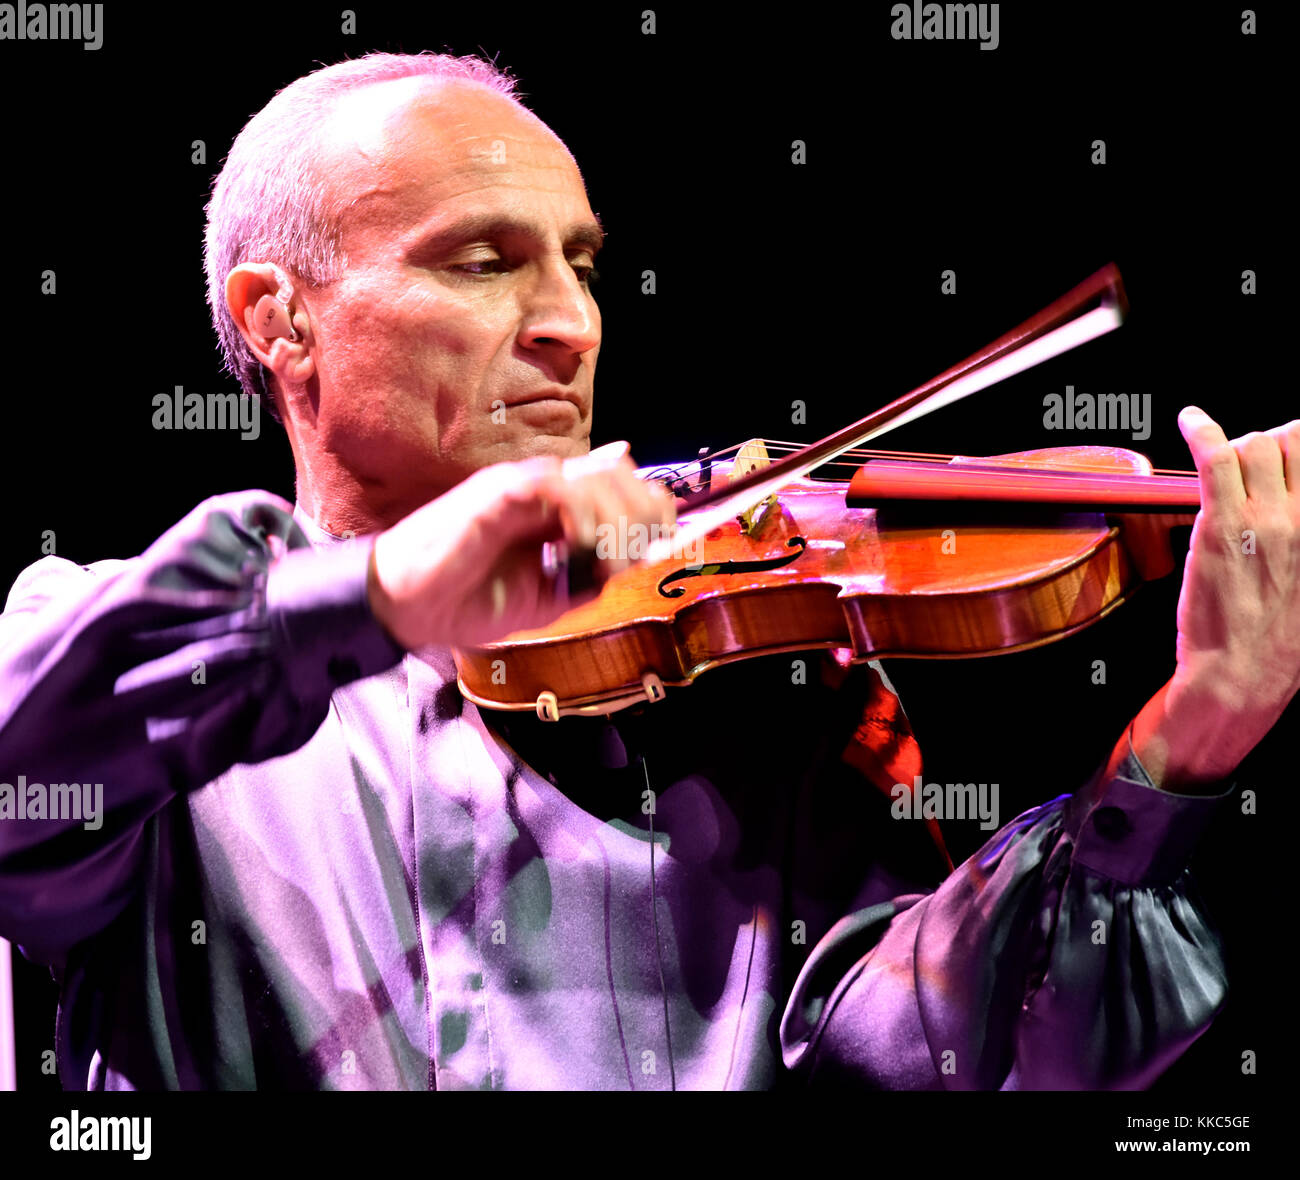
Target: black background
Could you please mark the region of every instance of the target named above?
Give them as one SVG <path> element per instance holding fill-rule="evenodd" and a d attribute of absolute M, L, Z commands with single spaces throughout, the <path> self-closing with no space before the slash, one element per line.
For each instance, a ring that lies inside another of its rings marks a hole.
<path fill-rule="evenodd" d="M 277 425 L 264 414 L 261 438 L 153 430 L 153 395 L 238 389 L 220 367 L 203 297 L 203 204 L 222 157 L 242 123 L 282 86 L 318 65 L 375 50 L 485 52 L 520 78 L 526 101 L 572 148 L 609 237 L 596 290 L 604 321 L 593 444 L 626 437 L 640 463 L 665 462 L 758 435 L 809 442 L 887 402 L 1000 335 L 1110 260 L 1122 267 L 1133 312 L 1122 330 L 891 435 L 886 447 L 978 455 L 1081 442 L 1132 446 L 1166 468 L 1191 466 L 1174 419 L 1183 404 L 1200 404 L 1234 436 L 1296 416 L 1293 380 L 1282 380 L 1282 312 L 1292 259 L 1283 247 L 1284 179 L 1294 147 L 1293 104 L 1284 105 L 1285 10 L 1258 4 L 1260 35 L 1240 35 L 1241 6 L 1001 4 L 1000 45 L 892 41 L 890 5 L 656 6 L 658 33 L 642 35 L 642 5 L 356 6 L 357 35 L 343 35 L 337 6 L 182 7 L 106 4 L 104 47 L 0 42 L 7 181 L 0 189 L 6 247 L 1 577 L 6 585 L 39 556 L 43 530 L 55 530 L 58 553 L 82 563 L 137 553 L 208 494 L 255 486 L 293 499 L 292 458 Z M 1003 817 L 1079 786 L 1172 669 L 1178 577 L 1152 586 L 1096 627 L 1050 648 L 990 660 L 889 663 L 926 753 L 927 779 L 1000 782 Z M 1193 862 L 1208 907 L 1227 943 L 1232 994 L 1226 1012 L 1156 1086 L 1166 1094 L 1256 1101 L 1269 1083 L 1240 1073 L 1245 1049 L 1267 1061 L 1276 1040 L 1265 980 L 1282 881 L 1276 868 L 1294 764 L 1286 749 L 1294 708 L 1238 775 L 1260 798 L 1260 817 L 1227 805 Z M 1045 430 L 1043 396 L 1072 383 L 1081 392 L 1151 394 L 1152 436 Z M 20 1086 L 57 1087 L 35 1067 L 53 1040 L 53 990 L 43 969 L 17 960 Z M 953 856 L 967 856 L 987 834 L 957 823 L 948 831 Z M 773 740 L 781 719 L 768 717 L 746 740 Z M 1258 271 L 1259 295 L 1241 294 L 1242 270 Z M 939 293 L 943 270 L 956 271 L 957 295 Z M 807 425 L 790 425 L 793 400 L 807 403 Z M 1106 166 L 1090 163 L 1093 139 L 1106 140 Z M 657 294 L 641 294 L 642 270 L 656 271 Z M 40 293 L 44 270 L 57 272 L 57 294 Z M 191 164 L 192 141 L 206 142 L 207 164 Z M 807 164 L 790 163 L 794 139 L 806 142 Z M 1107 684 L 1091 683 L 1096 659 L 1106 660 Z"/>

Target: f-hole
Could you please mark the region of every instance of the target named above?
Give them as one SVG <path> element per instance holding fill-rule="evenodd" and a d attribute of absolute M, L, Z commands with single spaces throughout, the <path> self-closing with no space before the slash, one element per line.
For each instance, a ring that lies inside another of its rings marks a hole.
<path fill-rule="evenodd" d="M 692 567 L 685 567 L 665 576 L 657 586 L 661 596 L 673 598 L 683 596 L 686 587 L 670 585 L 688 578 L 708 576 L 725 576 L 777 569 L 788 565 L 799 559 L 808 544 L 802 536 L 796 536 L 789 539 L 786 546 L 796 550 L 788 555 L 765 560 L 749 561 L 729 561 Z"/>

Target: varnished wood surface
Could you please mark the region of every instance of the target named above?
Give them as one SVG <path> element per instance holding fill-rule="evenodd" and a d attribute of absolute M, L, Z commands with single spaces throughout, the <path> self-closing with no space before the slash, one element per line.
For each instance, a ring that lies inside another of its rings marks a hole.
<path fill-rule="evenodd" d="M 802 536 L 808 546 L 797 559 L 776 569 L 735 574 L 715 573 L 674 581 L 685 593 L 670 599 L 659 593 L 661 579 L 686 565 L 686 560 L 637 565 L 611 580 L 596 601 L 569 612 L 546 629 L 518 633 L 495 645 L 457 653 L 462 689 L 469 698 L 493 708 L 534 709 L 540 693 L 553 692 L 561 707 L 589 706 L 640 694 L 643 675 L 652 671 L 666 686 L 684 685 L 713 666 L 752 656 L 817 648 L 851 648 L 856 658 L 896 655 L 936 658 L 971 657 L 1023 649 L 1059 639 L 1097 621 L 1132 593 L 1141 580 L 1168 567 L 1144 552 L 1136 561 L 1124 543 L 1131 531 L 1097 513 L 990 523 L 962 505 L 931 505 L 917 512 L 844 507 L 845 486 L 803 479 L 786 489 L 753 537 L 732 523 L 711 532 L 693 558 L 706 564 L 788 557 L 790 539 Z M 1073 447 L 1074 462 L 1138 471 L 1146 461 L 1131 452 Z M 1008 465 L 1062 461 L 1067 452 L 998 457 Z"/>

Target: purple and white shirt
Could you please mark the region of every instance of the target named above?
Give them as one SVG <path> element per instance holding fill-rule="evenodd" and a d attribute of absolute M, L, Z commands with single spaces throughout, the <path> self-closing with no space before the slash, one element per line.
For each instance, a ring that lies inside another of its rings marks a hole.
<path fill-rule="evenodd" d="M 893 1088 L 1132 1088 L 1148 1086 L 1210 1023 L 1227 996 L 1222 952 L 1185 865 L 1220 799 L 1160 792 L 1131 753 L 1114 778 L 1075 785 L 997 830 L 982 849 L 945 878 L 922 826 L 888 819 L 889 800 L 837 757 L 863 693 L 888 691 L 878 664 L 859 667 L 837 692 L 754 661 L 714 671 L 660 703 L 605 719 L 488 716 L 460 696 L 450 651 L 403 653 L 375 622 L 366 602 L 367 541 L 340 541 L 269 492 L 239 492 L 206 500 L 139 557 L 85 566 L 47 556 L 19 576 L 0 622 L 0 933 L 52 968 L 61 987 L 57 1042 L 60 1077 L 67 1088 L 737 1089 L 827 1083 Z M 30 784 L 103 782 L 104 813 L 93 828 L 81 818 L 16 818 L 18 778 Z"/>

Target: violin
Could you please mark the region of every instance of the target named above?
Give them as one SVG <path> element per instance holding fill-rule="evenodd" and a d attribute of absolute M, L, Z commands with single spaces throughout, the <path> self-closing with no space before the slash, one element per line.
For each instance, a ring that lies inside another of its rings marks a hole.
<path fill-rule="evenodd" d="M 845 648 L 854 663 L 881 657 L 966 658 L 1026 650 L 1067 637 L 1102 619 L 1146 581 L 1173 571 L 1170 529 L 1192 523 L 1200 500 L 1196 473 L 1155 470 L 1146 456 L 1121 448 L 1090 446 L 1040 449 L 988 458 L 863 450 L 861 443 L 1119 326 L 1128 307 L 1120 276 L 1113 263 L 983 350 L 869 416 L 807 447 L 756 440 L 680 467 L 653 471 L 678 497 L 678 528 L 672 536 L 618 538 L 639 561 L 607 582 L 598 597 L 539 629 L 514 633 L 495 643 L 455 652 L 461 694 L 482 708 L 532 712 L 550 722 L 567 715 L 601 715 L 664 698 L 668 688 L 685 686 L 713 667 L 767 654 Z M 852 472 L 850 479 L 826 477 L 835 468 Z"/>

